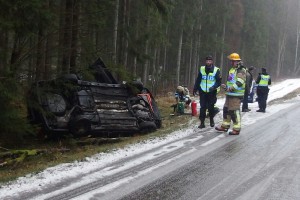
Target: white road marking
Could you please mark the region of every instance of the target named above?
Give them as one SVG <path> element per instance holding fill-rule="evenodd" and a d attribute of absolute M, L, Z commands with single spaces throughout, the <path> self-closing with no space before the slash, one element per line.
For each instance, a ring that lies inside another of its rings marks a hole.
<path fill-rule="evenodd" d="M 226 135 L 222 134 L 218 136 L 200 145 L 201 146 L 203 147 L 211 144 L 221 139 L 222 138 L 226 137 L 224 136 Z"/>

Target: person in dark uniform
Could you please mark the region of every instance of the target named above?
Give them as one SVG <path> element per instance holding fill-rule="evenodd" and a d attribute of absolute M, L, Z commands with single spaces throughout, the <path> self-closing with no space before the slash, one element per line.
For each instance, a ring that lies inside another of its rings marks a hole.
<path fill-rule="evenodd" d="M 268 85 L 271 85 L 271 78 L 269 74 L 267 73 L 266 68 L 261 68 L 261 74 L 260 72 L 256 80 L 256 84 L 258 84 L 257 89 L 257 98 L 259 109 L 257 112 L 261 112 L 265 113 L 267 104 L 267 100 L 269 91 L 269 89 Z"/>
<path fill-rule="evenodd" d="M 197 91 L 199 92 L 200 102 L 200 113 L 199 117 L 200 121 L 200 126 L 199 124 L 198 128 L 205 128 L 205 121 L 207 108 L 209 112 L 210 124 L 211 127 L 214 127 L 214 106 L 217 100 L 217 89 L 220 87 L 221 83 L 221 76 L 220 69 L 213 64 L 213 57 L 209 55 L 209 56 L 206 57 L 206 62 L 205 66 L 201 66 L 199 69 L 198 75 L 194 85 L 193 96 Z"/>
<path fill-rule="evenodd" d="M 245 67 L 246 71 L 246 83 L 244 97 L 243 99 L 242 112 L 248 112 L 252 110 L 248 108 L 248 96 L 250 92 L 253 80 L 253 76 L 252 72 L 255 68 L 252 66 L 251 65 L 248 69 L 246 68 Z"/>

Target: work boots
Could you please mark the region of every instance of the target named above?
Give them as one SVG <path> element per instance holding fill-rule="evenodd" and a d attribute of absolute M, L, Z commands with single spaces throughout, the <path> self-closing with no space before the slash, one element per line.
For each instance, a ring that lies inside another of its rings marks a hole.
<path fill-rule="evenodd" d="M 197 127 L 201 129 L 204 128 L 205 128 L 205 124 L 203 123 L 202 123 Z"/>
<path fill-rule="evenodd" d="M 233 130 L 229 132 L 229 135 L 239 135 L 240 132 L 236 130 Z"/>
<path fill-rule="evenodd" d="M 215 127 L 215 130 L 225 132 L 229 131 L 228 130 L 228 128 L 225 128 L 222 126 L 218 127 Z"/>
<path fill-rule="evenodd" d="M 201 122 L 199 126 L 197 127 L 201 129 L 204 128 L 205 128 L 205 126 L 204 119 L 200 119 Z"/>
<path fill-rule="evenodd" d="M 215 126 L 214 120 L 211 116 L 210 118 L 210 126 L 213 127 Z"/>

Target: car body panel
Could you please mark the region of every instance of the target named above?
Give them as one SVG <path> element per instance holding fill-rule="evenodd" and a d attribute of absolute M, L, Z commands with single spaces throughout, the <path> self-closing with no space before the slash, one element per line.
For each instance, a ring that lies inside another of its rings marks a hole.
<path fill-rule="evenodd" d="M 79 79 L 76 74 L 70 74 L 60 78 L 48 81 L 39 81 L 32 86 L 29 99 L 35 102 L 28 105 L 31 121 L 41 124 L 44 129 L 48 132 L 70 132 L 77 136 L 82 136 L 91 133 L 103 134 L 109 132 L 122 132 L 151 131 L 155 130 L 161 126 L 161 119 L 159 111 L 151 92 L 147 88 L 141 87 L 140 82 L 135 89 L 131 88 L 135 86 L 127 84 L 119 84 L 114 80 L 109 80 L 111 76 L 106 74 L 108 71 L 101 66 L 97 65 L 103 75 L 95 76 L 97 81 L 88 81 Z M 100 77 L 106 77 L 104 82 L 98 82 Z M 138 93 L 132 93 L 133 90 L 138 91 Z"/>

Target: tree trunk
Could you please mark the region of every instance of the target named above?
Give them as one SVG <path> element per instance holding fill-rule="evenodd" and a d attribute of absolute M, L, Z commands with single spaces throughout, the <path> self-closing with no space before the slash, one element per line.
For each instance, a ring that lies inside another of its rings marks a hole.
<path fill-rule="evenodd" d="M 52 32 L 48 31 L 46 40 L 45 49 L 45 68 L 43 76 L 44 81 L 45 80 L 49 80 L 51 77 L 51 68 L 52 62 L 53 44 L 54 44 L 53 39 L 54 39 L 53 34 Z M 50 9 L 52 9 L 53 5 L 53 2 L 50 0 L 47 1 L 48 5 L 46 6 Z"/>
<path fill-rule="evenodd" d="M 44 32 L 42 28 L 40 26 L 40 29 L 38 33 L 37 44 L 37 51 L 36 70 L 36 77 L 35 81 L 38 81 L 42 79 L 44 75 L 45 71 L 45 45 Z"/>
<path fill-rule="evenodd" d="M 10 64 L 10 71 L 15 74 L 16 77 L 17 74 L 17 63 L 20 58 L 21 54 L 20 43 L 20 39 L 21 41 L 19 34 L 16 32 L 13 39 L 13 47 L 11 55 Z"/>
<path fill-rule="evenodd" d="M 72 25 L 72 35 L 71 46 L 70 63 L 70 72 L 72 73 L 76 73 L 77 71 L 77 66 L 76 68 L 77 62 L 76 63 L 77 59 L 78 39 L 79 23 L 80 0 L 73 0 L 74 6 L 73 4 L 73 8 Z"/>
<path fill-rule="evenodd" d="M 135 78 L 139 78 L 137 76 L 137 51 L 136 51 L 133 56 L 133 75 Z M 135 30 L 134 41 L 137 41 L 139 36 L 139 15 L 137 15 L 136 24 Z M 138 47 L 134 47 L 132 48 L 136 48 Z"/>
<path fill-rule="evenodd" d="M 0 74 L 5 74 L 3 73 L 8 71 L 7 64 L 7 60 L 9 48 L 8 47 L 8 31 L 5 30 L 1 30 L 0 43 L 0 57 L 1 55 L 0 62 Z"/>
<path fill-rule="evenodd" d="M 56 68 L 57 74 L 61 74 L 62 68 L 62 56 L 64 49 L 63 51 L 64 34 L 65 12 L 65 8 L 66 4 L 65 0 L 61 0 L 60 3 L 59 23 L 58 40 L 57 57 L 57 64 Z"/>
<path fill-rule="evenodd" d="M 117 46 L 118 30 L 118 26 L 119 10 L 119 0 L 116 0 L 115 3 L 115 17 L 114 26 L 113 43 L 113 52 L 112 59 L 114 64 L 118 63 L 117 62 Z"/>
<path fill-rule="evenodd" d="M 181 28 L 179 36 L 179 43 L 178 47 L 177 60 L 176 77 L 176 84 L 177 86 L 180 85 L 180 76 L 181 60 L 182 49 L 183 33 L 183 25 L 185 16 L 184 13 L 183 13 L 181 17 L 181 26 L 180 26 Z"/>
<path fill-rule="evenodd" d="M 151 90 L 153 93 L 155 97 L 157 92 L 157 87 L 156 87 L 157 85 L 158 77 L 156 65 L 157 53 L 157 49 L 158 48 L 154 47 L 153 59 L 152 68 L 152 78 L 151 82 L 152 84 L 151 83 L 152 86 Z"/>
<path fill-rule="evenodd" d="M 167 61 L 167 42 L 165 42 L 163 48 L 163 65 L 161 71 L 161 73 L 165 73 L 166 69 Z M 165 79 L 163 79 L 162 82 L 162 88 L 165 88 L 166 83 L 167 85 L 167 80 Z M 167 24 L 165 31 L 165 35 L 167 39 L 168 37 L 168 30 L 169 26 Z"/>
<path fill-rule="evenodd" d="M 194 29 L 196 34 L 194 34 L 193 39 L 194 37 L 193 53 L 192 60 L 191 77 L 191 83 L 193 87 L 196 78 L 198 74 L 198 69 L 199 67 L 197 62 L 198 54 L 198 47 L 200 46 L 198 46 L 200 38 L 200 31 L 198 30 L 201 29 L 201 23 L 199 21 L 195 22 L 199 25 L 199 29 L 198 28 Z"/>
<path fill-rule="evenodd" d="M 45 50 L 46 48 L 45 57 L 45 73 L 43 74 L 43 78 L 44 80 L 48 80 L 51 79 L 51 68 L 52 60 L 51 56 L 53 51 L 52 48 L 53 50 L 53 37 L 50 33 L 46 41 L 46 45 Z"/>
<path fill-rule="evenodd" d="M 70 60 L 71 50 L 72 32 L 72 27 L 73 9 L 73 1 L 71 0 L 66 0 L 65 15 L 64 34 L 63 50 L 62 65 L 62 73 L 69 73 L 70 67 Z"/>
<path fill-rule="evenodd" d="M 298 8 L 299 13 L 298 11 L 297 13 L 297 22 L 296 37 L 296 43 L 295 52 L 294 67 L 293 74 L 297 75 L 294 73 L 296 73 L 298 66 L 299 68 L 298 63 L 298 50 L 299 46 L 300 30 L 300 20 L 299 16 L 300 8 L 300 4 L 297 0 Z"/>
<path fill-rule="evenodd" d="M 128 61 L 128 49 L 129 43 L 128 39 L 129 35 L 130 15 L 130 0 L 125 0 L 124 7 L 124 22 L 125 20 L 124 28 L 124 33 L 125 31 L 124 38 L 124 53 L 123 64 L 125 69 L 127 69 Z"/>
<path fill-rule="evenodd" d="M 278 45 L 278 55 L 277 62 L 276 73 L 275 71 L 276 75 L 276 79 L 280 77 L 282 65 L 284 58 L 285 48 L 286 38 L 286 34 L 284 31 L 282 38 L 280 38 Z"/>
<path fill-rule="evenodd" d="M 286 39 L 287 35 L 286 31 L 287 27 L 287 13 L 283 21 L 283 26 L 281 26 L 281 34 L 279 35 L 278 46 L 278 54 L 277 61 L 276 72 L 275 78 L 278 79 L 280 77 L 282 65 L 284 60 L 285 49 L 286 43 Z"/>
<path fill-rule="evenodd" d="M 196 47 L 197 52 L 196 53 L 196 61 L 195 74 L 196 74 L 195 78 L 197 77 L 200 65 L 200 60 L 199 56 L 201 47 L 201 37 L 202 25 L 203 24 L 199 23 L 199 30 L 198 39 Z M 202 6 L 201 9 L 202 11 Z"/>
<path fill-rule="evenodd" d="M 226 27 L 226 21 L 224 16 L 223 20 L 223 24 L 222 39 L 221 55 L 220 58 L 220 68 L 222 69 L 221 71 L 222 77 L 224 77 L 226 78 L 227 74 L 227 66 L 224 66 L 224 53 L 225 55 L 224 48 L 225 41 Z M 223 83 L 225 79 L 223 78 L 223 79 Z"/>
<path fill-rule="evenodd" d="M 192 67 L 193 69 L 192 64 L 193 50 L 193 46 L 194 40 L 193 42 L 193 38 L 191 35 L 190 39 L 190 43 L 189 58 L 188 64 L 187 77 L 187 82 L 185 82 L 189 85 L 187 86 L 191 86 L 192 84 Z M 195 28 L 192 28 L 191 33 L 193 33 L 193 29 Z"/>
<path fill-rule="evenodd" d="M 148 79 L 148 71 L 149 59 L 146 59 L 146 60 L 144 64 L 143 75 L 143 81 L 144 85 L 147 85 Z M 150 11 L 148 14 L 146 25 L 146 32 L 149 32 L 150 26 Z M 149 39 L 147 38 L 145 42 L 145 50 L 144 54 L 147 55 L 148 55 L 149 47 Z"/>

